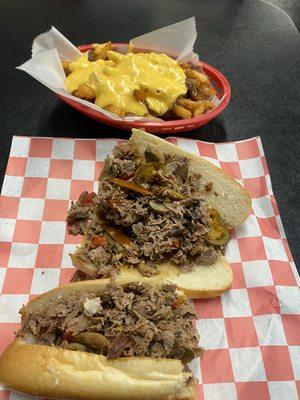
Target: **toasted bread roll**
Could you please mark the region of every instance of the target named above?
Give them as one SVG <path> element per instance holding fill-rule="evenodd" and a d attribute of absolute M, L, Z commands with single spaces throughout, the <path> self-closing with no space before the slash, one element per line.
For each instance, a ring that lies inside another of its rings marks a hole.
<path fill-rule="evenodd" d="M 194 387 L 189 384 L 190 373 L 183 371 L 183 365 L 180 360 L 168 359 L 140 358 L 125 358 L 113 360 L 108 360 L 105 356 L 41 345 L 27 344 L 21 340 L 16 340 L 5 350 L 0 359 L 0 382 L 4 387 L 32 395 L 50 398 L 85 400 L 139 400 L 143 399 L 147 400 L 194 399 Z"/>
<path fill-rule="evenodd" d="M 147 148 L 171 155 L 177 155 L 187 158 L 190 162 L 191 173 L 201 174 L 201 182 L 203 182 L 203 186 L 212 184 L 212 189 L 206 195 L 206 201 L 211 208 L 215 209 L 219 212 L 224 223 L 228 227 L 234 227 L 242 223 L 248 218 L 251 208 L 251 199 L 249 193 L 238 182 L 228 175 L 221 169 L 217 167 L 203 158 L 186 151 L 175 145 L 165 140 L 138 129 L 133 129 L 130 142 L 134 144 L 141 153 Z"/>
<path fill-rule="evenodd" d="M 250 213 L 251 201 L 248 192 L 236 181 L 219 168 L 202 158 L 192 154 L 164 140 L 135 128 L 127 146 L 139 164 L 139 160 L 147 160 L 135 171 L 132 166 L 135 162 L 130 159 L 123 162 L 132 168 L 124 179 L 113 178 L 109 176 L 111 166 L 115 158 L 114 153 L 106 159 L 105 166 L 99 178 L 100 182 L 99 203 L 104 207 L 102 211 L 104 218 L 108 218 L 108 223 L 116 224 L 116 230 L 124 228 L 130 231 L 133 226 L 135 215 L 130 215 L 130 210 L 136 208 L 126 206 L 122 219 L 118 219 L 118 208 L 127 195 L 126 190 L 132 190 L 133 195 L 149 196 L 150 200 L 147 204 L 149 219 L 154 211 L 158 221 L 161 215 L 167 215 L 171 203 L 180 204 L 180 200 L 185 201 L 184 196 L 176 190 L 169 189 L 167 203 L 160 193 L 151 198 L 154 185 L 150 186 L 155 176 L 165 179 L 156 172 L 155 168 L 160 169 L 166 160 L 175 160 L 173 164 L 182 165 L 179 170 L 182 187 L 190 185 L 188 178 L 194 178 L 197 182 L 197 189 L 186 196 L 196 197 L 196 201 L 202 201 L 206 209 L 206 213 L 216 220 L 211 222 L 210 229 L 199 243 L 200 253 L 207 251 L 207 247 L 201 249 L 202 244 L 212 246 L 208 249 L 213 252 L 214 258 L 204 260 L 200 258 L 192 258 L 196 253 L 188 253 L 185 246 L 190 244 L 200 231 L 193 236 L 188 236 L 192 231 L 187 229 L 183 234 L 173 237 L 174 244 L 170 251 L 160 254 L 161 258 L 155 258 L 160 244 L 163 240 L 169 240 L 168 232 L 158 240 L 154 240 L 153 231 L 147 230 L 149 237 L 149 244 L 153 243 L 157 246 L 149 257 L 149 251 L 144 244 L 148 245 L 148 239 L 144 236 L 137 246 L 137 252 L 141 251 L 140 259 L 143 263 L 143 270 L 147 269 L 145 274 L 135 265 L 129 268 L 125 258 L 119 263 L 117 279 L 121 281 L 157 281 L 161 280 L 176 284 L 188 296 L 192 298 L 205 298 L 218 296 L 230 288 L 233 278 L 231 268 L 223 256 L 225 247 L 220 251 L 221 245 L 225 246 L 230 238 L 230 234 L 227 228 L 235 227 L 245 221 Z M 87 234 L 82 244 L 71 257 L 74 266 L 88 275 L 91 280 L 101 276 L 109 276 L 110 270 L 102 272 L 98 269 L 104 265 L 101 259 L 97 266 L 97 260 L 88 257 L 90 250 L 90 239 Z M 187 210 L 187 215 L 191 216 L 194 226 L 202 223 L 205 219 L 200 209 L 196 212 L 184 203 L 182 214 Z M 182 268 L 184 263 L 179 261 L 177 266 L 176 254 L 180 255 L 181 248 L 187 255 L 191 254 L 189 269 Z M 120 199 L 113 199 L 114 191 L 118 191 L 120 187 L 125 191 Z M 171 208 L 172 217 L 167 216 L 165 226 L 178 216 Z M 132 237 L 128 237 L 128 245 L 134 246 L 130 239 L 137 240 L 138 234 L 131 232 Z M 148 278 L 143 276 L 153 272 L 153 263 L 157 273 Z M 94 227 L 102 225 L 94 217 Z M 122 225 L 125 217 L 129 217 L 126 224 Z M 107 181 L 116 186 L 106 186 Z M 158 188 L 164 193 L 164 185 Z M 160 232 L 164 229 L 164 225 L 160 224 Z M 168 257 L 170 253 L 176 255 L 172 258 Z M 121 168 L 117 163 L 114 167 Z M 143 250 L 146 255 L 143 260 Z M 203 219 L 199 221 L 201 214 Z M 145 226 L 141 230 L 149 228 Z"/>
<path fill-rule="evenodd" d="M 224 257 L 220 257 L 213 265 L 198 265 L 190 272 L 183 272 L 176 266 L 168 262 L 162 264 L 157 267 L 158 273 L 150 277 L 142 276 L 137 269 L 122 267 L 115 280 L 119 283 L 124 283 L 134 281 L 138 281 L 160 286 L 162 283 L 169 283 L 176 284 L 178 289 L 182 290 L 187 297 L 195 299 L 219 297 L 224 292 L 230 289 L 233 279 L 232 271 L 228 263 Z M 88 263 L 80 257 L 82 250 L 80 247 L 71 256 L 73 266 L 92 277 L 96 275 L 97 267 L 92 263 Z M 108 279 L 103 279 L 103 281 L 108 281 Z"/>
<path fill-rule="evenodd" d="M 26 332 L 25 336 L 17 338 L 13 343 L 9 345 L 0 358 L 0 384 L 9 389 L 29 394 L 51 398 L 62 398 L 83 400 L 87 399 L 96 400 L 138 400 L 142 399 L 155 400 L 174 400 L 193 399 L 195 392 L 195 380 L 191 372 L 187 370 L 181 360 L 172 358 L 134 357 L 128 357 L 109 359 L 105 355 L 82 351 L 71 350 L 55 345 L 39 344 L 39 338 Z M 27 315 L 43 315 L 47 312 L 48 308 L 70 296 L 89 297 L 103 294 L 107 281 L 103 280 L 94 280 L 75 283 L 54 289 L 41 295 L 29 302 L 25 308 Z M 178 299 L 184 298 L 182 293 L 178 292 Z"/>

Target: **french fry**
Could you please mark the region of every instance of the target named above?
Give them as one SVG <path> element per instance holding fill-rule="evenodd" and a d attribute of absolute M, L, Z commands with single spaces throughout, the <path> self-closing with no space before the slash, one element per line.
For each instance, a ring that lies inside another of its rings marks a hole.
<path fill-rule="evenodd" d="M 133 43 L 129 42 L 128 49 L 128 53 L 134 53 L 135 49 L 135 47 Z"/>
<path fill-rule="evenodd" d="M 107 42 L 107 43 L 99 45 L 93 45 L 96 46 L 93 51 L 94 55 L 94 60 L 103 59 L 104 61 L 107 57 L 107 51 L 112 50 L 112 45 L 111 41 Z"/>
<path fill-rule="evenodd" d="M 191 69 L 191 65 L 188 63 L 186 63 L 182 62 L 184 63 L 179 63 L 180 67 L 185 71 Z"/>
<path fill-rule="evenodd" d="M 133 94 L 136 100 L 139 101 L 143 101 L 149 96 L 149 92 L 148 89 L 144 88 L 145 89 L 135 89 L 133 92 Z"/>
<path fill-rule="evenodd" d="M 206 100 L 208 99 L 216 93 L 216 91 L 209 81 L 208 80 L 208 85 L 204 84 L 202 84 L 199 80 L 190 78 L 187 79 L 188 90 L 188 94 L 193 100 L 197 101 L 202 100 Z"/>
<path fill-rule="evenodd" d="M 185 98 L 181 98 L 177 100 L 177 104 L 191 111 L 192 112 L 196 109 L 201 105 L 201 101 L 194 101 L 190 99 Z"/>
<path fill-rule="evenodd" d="M 214 107 L 211 101 L 209 100 L 204 100 L 203 103 L 205 108 L 205 112 L 206 111 L 213 109 Z"/>
<path fill-rule="evenodd" d="M 207 87 L 208 86 L 203 86 L 199 88 L 200 93 L 206 98 L 208 98 L 212 96 L 216 93 L 215 89 L 211 86 Z"/>
<path fill-rule="evenodd" d="M 208 77 L 204 74 L 199 72 L 199 71 L 192 69 L 190 69 L 185 71 L 187 77 L 191 79 L 196 79 L 202 84 L 207 82 L 208 81 Z"/>
<path fill-rule="evenodd" d="M 203 102 L 198 102 L 201 103 L 198 108 L 196 108 L 193 112 L 193 117 L 195 117 L 203 114 L 205 110 L 205 106 L 204 106 Z"/>
<path fill-rule="evenodd" d="M 116 63 L 114 61 L 110 60 L 105 60 L 105 65 L 109 67 L 115 67 Z"/>
<path fill-rule="evenodd" d="M 154 119 L 155 121 L 156 117 L 155 116 L 149 113 L 147 113 L 143 116 L 149 118 L 150 119 Z"/>
<path fill-rule="evenodd" d="M 175 104 L 172 109 L 172 112 L 177 116 L 183 119 L 187 119 L 192 117 L 192 115 L 191 111 L 179 105 Z"/>
<path fill-rule="evenodd" d="M 109 111 L 118 115 L 121 117 L 124 117 L 125 115 L 125 111 L 120 108 L 120 107 L 114 105 L 110 105 L 103 108 L 108 111 Z"/>
<path fill-rule="evenodd" d="M 95 92 L 93 88 L 86 84 L 82 84 L 78 86 L 77 90 L 74 91 L 73 94 L 75 96 L 82 99 L 92 102 L 95 100 L 96 96 Z"/>
<path fill-rule="evenodd" d="M 66 76 L 68 76 L 70 72 L 69 67 L 70 61 L 64 61 L 66 60 L 62 61 L 61 60 L 61 64 Z"/>

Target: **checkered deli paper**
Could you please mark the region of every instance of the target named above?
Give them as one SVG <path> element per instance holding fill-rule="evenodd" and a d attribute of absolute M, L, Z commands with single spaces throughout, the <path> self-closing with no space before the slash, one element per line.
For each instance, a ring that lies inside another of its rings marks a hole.
<path fill-rule="evenodd" d="M 195 154 L 203 156 L 238 180 L 251 193 L 253 209 L 247 221 L 234 230 L 226 254 L 234 273 L 233 288 L 220 298 L 196 301 L 195 305 L 198 316 L 197 325 L 201 336 L 200 345 L 205 348 L 203 360 L 194 360 L 192 367 L 199 381 L 197 388 L 197 400 L 293 400 L 299 398 L 300 383 L 300 296 L 297 282 L 298 276 L 287 242 L 277 206 L 272 190 L 270 177 L 260 138 L 256 137 L 248 140 L 232 143 L 215 144 L 185 139 L 169 138 L 171 142 Z M 73 251 L 80 238 L 66 234 L 65 218 L 71 200 L 77 199 L 82 190 L 97 191 L 97 180 L 105 157 L 119 141 L 112 139 L 88 140 L 53 138 L 35 138 L 14 136 L 0 199 L 0 345 L 0 352 L 13 340 L 13 332 L 18 329 L 20 320 L 18 313 L 21 306 L 36 295 L 68 282 L 74 271 L 68 254 Z M 1 390 L 0 399 L 24 399 L 22 395 Z"/>

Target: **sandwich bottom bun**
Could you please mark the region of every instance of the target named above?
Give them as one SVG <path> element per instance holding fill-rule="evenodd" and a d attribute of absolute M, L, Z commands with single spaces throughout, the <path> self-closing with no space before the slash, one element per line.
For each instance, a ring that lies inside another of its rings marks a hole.
<path fill-rule="evenodd" d="M 168 262 L 158 265 L 157 268 L 158 273 L 150 277 L 143 277 L 136 268 L 131 268 L 121 267 L 120 272 L 116 277 L 116 283 L 122 284 L 128 282 L 141 281 L 155 286 L 164 283 L 171 283 L 177 285 L 178 289 L 184 292 L 186 296 L 193 299 L 210 298 L 219 296 L 230 288 L 233 280 L 233 274 L 230 266 L 224 257 L 219 257 L 216 262 L 210 265 L 196 265 L 191 272 L 181 272 L 177 266 Z M 71 256 L 73 266 L 93 277 L 97 270 L 94 264 L 89 264 L 80 257 L 82 249 L 80 246 Z"/>
<path fill-rule="evenodd" d="M 175 284 L 178 290 L 182 291 L 187 297 L 195 299 L 200 298 L 210 298 L 219 296 L 231 287 L 233 276 L 231 268 L 224 257 L 220 257 L 214 264 L 208 265 L 196 265 L 192 271 L 188 272 L 181 272 L 174 264 L 168 263 L 163 263 L 157 267 L 158 273 L 149 278 L 143 277 L 142 282 L 152 281 L 152 285 L 156 286 L 161 285 L 161 282 Z M 128 269 L 123 268 L 118 278 L 122 282 L 123 278 L 129 281 L 141 281 L 141 275 L 137 269 Z"/>
<path fill-rule="evenodd" d="M 132 357 L 109 360 L 104 356 L 84 352 L 68 350 L 57 347 L 43 345 L 29 344 L 19 338 L 7 347 L 0 359 L 0 382 L 4 387 L 23 393 L 50 398 L 60 398 L 84 400 L 173 400 L 194 399 L 194 386 L 190 381 L 191 373 L 184 371 L 182 361 L 171 359 L 160 359 L 141 357 Z"/>

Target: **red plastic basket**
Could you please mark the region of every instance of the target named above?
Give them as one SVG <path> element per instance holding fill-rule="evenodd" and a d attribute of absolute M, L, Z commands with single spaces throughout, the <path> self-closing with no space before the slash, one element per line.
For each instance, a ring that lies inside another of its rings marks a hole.
<path fill-rule="evenodd" d="M 206 124 L 221 113 L 229 103 L 231 95 L 231 90 L 228 81 L 222 73 L 213 67 L 201 61 L 199 62 L 210 79 L 217 91 L 217 96 L 222 99 L 218 105 L 212 110 L 207 113 L 197 117 L 186 119 L 157 122 L 123 121 L 113 120 L 99 111 L 94 110 L 73 100 L 60 95 L 60 99 L 87 116 L 102 123 L 124 130 L 130 130 L 133 128 L 142 128 L 151 133 L 167 134 L 192 130 Z M 129 43 L 113 43 L 113 48 L 121 52 L 126 52 Z M 91 45 L 83 45 L 78 47 L 80 51 L 85 52 L 91 49 Z"/>

